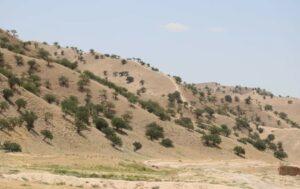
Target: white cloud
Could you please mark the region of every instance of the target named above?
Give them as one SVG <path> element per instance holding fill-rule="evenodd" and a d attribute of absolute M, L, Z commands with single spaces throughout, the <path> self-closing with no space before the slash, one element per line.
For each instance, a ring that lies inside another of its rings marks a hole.
<path fill-rule="evenodd" d="M 209 32 L 216 33 L 222 33 L 226 32 L 226 29 L 222 27 L 212 27 L 208 29 Z"/>
<path fill-rule="evenodd" d="M 164 28 L 167 30 L 171 32 L 183 32 L 188 30 L 189 28 L 189 27 L 183 24 L 179 23 L 169 23 L 165 25 L 164 24 Z"/>

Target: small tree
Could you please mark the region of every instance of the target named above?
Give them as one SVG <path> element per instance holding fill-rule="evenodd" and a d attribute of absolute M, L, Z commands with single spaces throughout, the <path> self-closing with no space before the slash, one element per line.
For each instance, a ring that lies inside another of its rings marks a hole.
<path fill-rule="evenodd" d="M 16 63 L 19 67 L 20 66 L 24 65 L 24 60 L 22 56 L 18 56 L 16 55 L 15 57 Z"/>
<path fill-rule="evenodd" d="M 163 138 L 164 136 L 164 129 L 156 123 L 154 122 L 151 123 L 146 126 L 146 136 L 150 138 L 150 140 L 158 140 L 159 138 Z"/>
<path fill-rule="evenodd" d="M 223 124 L 222 123 L 220 131 L 224 136 L 229 137 L 231 133 L 231 131 L 229 127 L 227 125 Z"/>
<path fill-rule="evenodd" d="M 69 87 L 69 79 L 68 78 L 64 76 L 60 76 L 58 80 L 59 80 L 59 85 L 63 87 Z"/>
<path fill-rule="evenodd" d="M 230 102 L 228 103 L 232 103 L 232 97 L 230 95 L 226 95 L 225 97 L 225 101 Z"/>
<path fill-rule="evenodd" d="M 102 118 L 98 117 L 95 117 L 93 121 L 95 125 L 98 130 L 102 131 L 103 129 L 108 127 L 108 124 L 106 120 Z"/>
<path fill-rule="evenodd" d="M 64 115 L 74 115 L 77 109 L 79 101 L 78 103 L 78 101 L 77 97 L 73 96 L 70 96 L 70 97 L 62 101 L 61 104 L 62 111 L 64 112 Z"/>
<path fill-rule="evenodd" d="M 2 89 L 4 90 L 2 91 L 4 99 L 10 102 L 10 98 L 13 97 L 14 94 L 12 90 L 7 88 L 4 88 L 6 89 Z"/>
<path fill-rule="evenodd" d="M 249 105 L 249 103 L 250 105 L 252 100 L 250 96 L 249 95 L 245 100 L 245 103 Z"/>
<path fill-rule="evenodd" d="M 15 88 L 16 85 L 20 85 L 21 81 L 20 83 L 20 79 L 13 75 L 14 76 L 9 77 L 8 80 L 9 87 L 12 89 L 16 89 Z"/>
<path fill-rule="evenodd" d="M 46 130 L 42 130 L 41 133 L 44 137 L 43 140 L 44 141 L 47 139 L 52 140 L 53 139 L 53 135 L 51 131 L 44 129 Z"/>
<path fill-rule="evenodd" d="M 281 160 L 288 157 L 287 153 L 283 151 L 279 150 L 277 151 L 275 151 L 274 154 L 275 157 Z"/>
<path fill-rule="evenodd" d="M 3 149 L 7 151 L 8 152 L 21 152 L 22 150 L 21 146 L 17 143 L 8 141 L 5 141 L 3 145 Z"/>
<path fill-rule="evenodd" d="M 0 130 L 5 130 L 3 129 L 10 130 L 11 130 L 10 125 L 7 119 L 1 118 L 0 119 Z"/>
<path fill-rule="evenodd" d="M 173 142 L 171 139 L 167 138 L 166 138 L 162 140 L 160 144 L 165 147 L 167 148 L 174 147 Z"/>
<path fill-rule="evenodd" d="M 75 114 L 75 119 L 89 125 L 89 110 L 88 108 L 84 106 L 81 106 L 77 108 Z"/>
<path fill-rule="evenodd" d="M 266 149 L 266 145 L 264 141 L 259 139 L 255 141 L 253 145 L 254 147 L 261 151 L 264 151 Z"/>
<path fill-rule="evenodd" d="M 44 120 L 46 123 L 50 123 L 53 118 L 53 114 L 50 112 L 46 112 L 44 115 Z"/>
<path fill-rule="evenodd" d="M 177 76 L 173 76 L 173 77 L 175 80 L 177 84 L 181 84 L 182 80 L 181 77 Z"/>
<path fill-rule="evenodd" d="M 30 60 L 26 63 L 29 65 L 28 73 L 31 74 L 38 70 L 38 68 L 37 64 L 35 60 Z"/>
<path fill-rule="evenodd" d="M 130 127 L 126 121 L 121 118 L 117 117 L 114 117 L 111 122 L 112 122 L 112 124 L 116 129 L 117 130 L 126 129 L 130 129 Z"/>
<path fill-rule="evenodd" d="M 26 127 L 28 131 L 32 130 L 34 127 L 34 122 L 38 119 L 37 115 L 33 112 L 31 111 L 27 111 L 27 110 L 23 113 L 22 114 L 22 118 L 26 123 Z"/>
<path fill-rule="evenodd" d="M 40 50 L 39 48 L 38 55 L 38 56 L 46 61 L 47 61 L 47 66 L 50 66 L 50 56 L 49 58 L 50 54 L 50 53 L 44 49 L 42 47 Z"/>
<path fill-rule="evenodd" d="M 134 82 L 134 77 L 130 76 L 129 75 L 126 79 L 126 80 L 128 84 Z"/>
<path fill-rule="evenodd" d="M 57 100 L 55 95 L 51 94 L 46 94 L 44 97 L 44 98 L 47 102 L 51 104 L 52 103 L 57 101 L 55 100 Z"/>
<path fill-rule="evenodd" d="M 24 99 L 20 98 L 16 100 L 15 103 L 17 105 L 17 109 L 19 112 L 21 108 L 26 108 L 27 103 Z"/>
<path fill-rule="evenodd" d="M 9 105 L 6 101 L 2 101 L 1 103 L 0 101 L 0 113 L 2 113 L 9 109 Z"/>
<path fill-rule="evenodd" d="M 274 134 L 270 134 L 267 136 L 267 140 L 270 142 L 274 140 L 275 139 L 275 135 Z"/>
<path fill-rule="evenodd" d="M 110 139 L 112 143 L 113 148 L 114 147 L 119 146 L 120 148 L 123 144 L 123 143 L 121 139 L 121 138 L 116 135 L 113 135 Z"/>
<path fill-rule="evenodd" d="M 243 147 L 239 146 L 235 146 L 234 149 L 233 148 L 235 154 L 239 156 L 244 156 L 245 154 L 245 149 Z"/>
<path fill-rule="evenodd" d="M 134 150 L 135 152 L 142 148 L 142 144 L 139 142 L 135 141 L 132 145 L 134 146 Z"/>
<path fill-rule="evenodd" d="M 202 140 L 206 146 L 216 146 L 222 142 L 221 137 L 218 135 L 214 134 L 210 134 L 208 135 L 204 134 L 202 137 Z"/>

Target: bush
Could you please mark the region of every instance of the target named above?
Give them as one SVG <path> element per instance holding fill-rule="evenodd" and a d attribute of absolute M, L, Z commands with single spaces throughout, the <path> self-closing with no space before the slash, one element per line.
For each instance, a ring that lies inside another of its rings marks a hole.
<path fill-rule="evenodd" d="M 18 111 L 22 108 L 26 108 L 27 103 L 24 99 L 20 98 L 16 100 L 15 103 L 17 105 L 17 109 Z"/>
<path fill-rule="evenodd" d="M 124 59 L 121 60 L 122 65 L 128 64 L 126 63 L 128 62 Z"/>
<path fill-rule="evenodd" d="M 164 138 L 164 129 L 156 123 L 154 122 L 151 123 L 146 126 L 146 136 L 150 138 L 150 140 L 158 140 L 160 138 Z"/>
<path fill-rule="evenodd" d="M 22 56 L 18 56 L 16 55 L 15 57 L 16 63 L 19 67 L 20 66 L 24 65 L 24 61 Z"/>
<path fill-rule="evenodd" d="M 1 113 L 9 109 L 9 105 L 6 101 L 2 101 L 1 103 L 0 101 L 0 113 Z"/>
<path fill-rule="evenodd" d="M 93 121 L 97 129 L 101 131 L 105 128 L 107 128 L 109 126 L 106 120 L 102 118 L 98 117 L 95 117 Z"/>
<path fill-rule="evenodd" d="M 170 120 L 170 117 L 162 107 L 156 102 L 149 100 L 147 101 L 142 101 L 140 102 L 143 109 L 146 109 L 147 111 L 156 115 L 162 120 L 164 121 L 166 120 Z"/>
<path fill-rule="evenodd" d="M 76 120 L 82 122 L 86 124 L 89 124 L 89 109 L 87 107 L 83 106 L 80 106 L 76 108 L 75 117 Z"/>
<path fill-rule="evenodd" d="M 41 133 L 44 137 L 43 139 L 45 142 L 45 138 L 46 139 L 52 140 L 53 139 L 53 135 L 51 131 L 47 130 L 42 130 Z"/>
<path fill-rule="evenodd" d="M 272 105 L 267 104 L 267 105 L 264 106 L 264 109 L 267 111 L 272 111 L 273 109 Z"/>
<path fill-rule="evenodd" d="M 8 141 L 5 141 L 3 145 L 3 149 L 9 152 L 21 152 L 22 150 L 21 146 L 17 143 L 12 142 Z"/>
<path fill-rule="evenodd" d="M 112 145 L 113 147 L 117 146 L 121 147 L 123 144 L 123 143 L 121 139 L 121 138 L 116 135 L 113 135 L 110 139 L 111 143 L 112 141 Z"/>
<path fill-rule="evenodd" d="M 135 141 L 132 145 L 134 146 L 134 150 L 135 152 L 142 148 L 142 144 L 139 142 Z"/>
<path fill-rule="evenodd" d="M 79 103 L 77 97 L 73 96 L 70 96 L 70 97 L 62 101 L 61 104 L 62 112 L 63 110 L 64 114 L 71 115 L 75 114 L 76 110 L 77 110 L 78 104 Z"/>
<path fill-rule="evenodd" d="M 254 147 L 261 151 L 264 151 L 266 148 L 266 144 L 263 140 L 257 139 L 259 140 L 256 140 L 253 144 Z"/>
<path fill-rule="evenodd" d="M 224 136 L 229 137 L 231 133 L 231 130 L 227 125 L 223 124 L 222 123 L 220 131 Z"/>
<path fill-rule="evenodd" d="M 175 123 L 180 125 L 188 129 L 194 129 L 194 127 L 193 123 L 191 119 L 187 117 L 182 117 L 182 118 L 175 120 Z"/>
<path fill-rule="evenodd" d="M 251 105 L 251 100 L 252 100 L 250 96 L 249 96 L 245 99 L 245 103 L 249 105 L 250 103 Z"/>
<path fill-rule="evenodd" d="M 283 151 L 279 150 L 277 151 L 275 151 L 274 154 L 275 157 L 281 160 L 288 157 L 287 153 Z"/>
<path fill-rule="evenodd" d="M 125 129 L 129 129 L 131 128 L 127 122 L 121 118 L 117 117 L 114 117 L 111 122 L 112 124 L 116 129 L 117 130 Z"/>
<path fill-rule="evenodd" d="M 78 63 L 77 62 L 73 62 L 73 63 L 68 60 L 69 59 L 64 58 L 60 60 L 55 61 L 57 62 L 57 63 L 62 65 L 71 69 L 76 69 L 78 65 Z"/>
<path fill-rule="evenodd" d="M 57 101 L 55 100 L 57 100 L 55 95 L 51 94 L 46 94 L 44 97 L 44 98 L 47 102 L 51 104 L 52 103 Z"/>
<path fill-rule="evenodd" d="M 225 101 L 230 102 L 228 103 L 232 103 L 232 97 L 230 95 L 226 95 L 225 97 Z"/>
<path fill-rule="evenodd" d="M 282 112 L 281 113 L 280 111 L 279 116 L 281 119 L 286 120 L 288 116 L 286 113 Z"/>
<path fill-rule="evenodd" d="M 220 136 L 215 134 L 211 134 L 207 135 L 206 134 L 202 136 L 202 140 L 206 146 L 216 146 L 222 142 L 221 138 Z"/>
<path fill-rule="evenodd" d="M 274 134 L 270 134 L 267 136 L 267 140 L 270 142 L 274 140 L 275 139 L 275 135 Z"/>
<path fill-rule="evenodd" d="M 210 117 L 213 116 L 214 112 L 215 113 L 214 111 L 215 110 L 210 107 L 205 107 L 205 109 L 204 109 L 207 114 L 208 112 L 208 114 Z"/>
<path fill-rule="evenodd" d="M 9 97 L 10 99 L 14 94 L 12 90 L 7 88 L 5 89 L 3 89 L 2 94 L 3 92 L 3 96 L 5 100 L 10 101 Z"/>
<path fill-rule="evenodd" d="M 47 60 L 47 65 L 50 66 L 50 62 L 49 58 L 50 54 L 49 52 L 42 48 L 40 49 L 39 49 L 38 53 L 38 57 L 39 57 L 45 60 L 46 62 Z"/>
<path fill-rule="evenodd" d="M 132 76 L 128 76 L 126 79 L 126 80 L 128 84 L 134 82 L 134 78 Z"/>
<path fill-rule="evenodd" d="M 21 83 L 20 79 L 17 77 L 13 75 L 8 78 L 8 83 L 11 89 L 14 89 L 15 85 L 20 85 Z"/>
<path fill-rule="evenodd" d="M 247 118 L 243 117 L 239 117 L 235 119 L 236 123 L 236 127 L 239 129 L 245 128 L 248 129 L 250 128 L 250 126 L 248 122 Z"/>
<path fill-rule="evenodd" d="M 175 80 L 177 84 L 181 84 L 182 80 L 181 77 L 177 76 L 173 76 L 173 77 Z"/>
<path fill-rule="evenodd" d="M 0 130 L 4 130 L 5 129 L 10 130 L 11 128 L 10 129 L 10 124 L 7 119 L 3 118 L 0 118 Z"/>
<path fill-rule="evenodd" d="M 58 80 L 59 80 L 59 85 L 63 87 L 69 87 L 69 82 L 68 78 L 64 76 L 60 76 Z"/>
<path fill-rule="evenodd" d="M 37 115 L 33 112 L 31 111 L 27 111 L 27 110 L 21 115 L 22 119 L 26 122 L 26 127 L 28 130 L 29 131 L 34 128 L 34 122 L 38 119 Z"/>
<path fill-rule="evenodd" d="M 165 139 L 163 139 L 160 144 L 165 147 L 167 148 L 174 147 L 173 142 L 171 139 L 167 138 Z"/>
<path fill-rule="evenodd" d="M 233 150 L 235 154 L 239 156 L 244 155 L 245 155 L 245 149 L 243 147 L 239 146 L 235 146 Z"/>

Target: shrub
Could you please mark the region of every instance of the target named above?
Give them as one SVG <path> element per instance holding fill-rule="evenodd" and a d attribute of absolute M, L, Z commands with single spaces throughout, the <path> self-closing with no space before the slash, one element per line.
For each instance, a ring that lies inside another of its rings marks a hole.
<path fill-rule="evenodd" d="M 16 63 L 19 67 L 20 66 L 24 65 L 24 61 L 22 56 L 18 56 L 16 55 L 15 57 Z"/>
<path fill-rule="evenodd" d="M 281 160 L 288 157 L 287 153 L 283 151 L 279 150 L 277 151 L 275 151 L 274 154 L 275 157 Z"/>
<path fill-rule="evenodd" d="M 267 105 L 264 106 L 264 109 L 267 111 L 272 111 L 273 109 L 272 105 L 267 104 Z"/>
<path fill-rule="evenodd" d="M 239 117 L 235 119 L 236 123 L 236 127 L 239 129 L 245 128 L 248 129 L 250 128 L 250 126 L 248 122 L 247 118 L 243 117 Z"/>
<path fill-rule="evenodd" d="M 44 115 L 44 120 L 46 123 L 50 123 L 50 120 L 54 119 L 53 118 L 53 114 L 50 112 L 46 112 Z"/>
<path fill-rule="evenodd" d="M 123 144 L 122 140 L 121 139 L 121 138 L 116 135 L 113 135 L 110 139 L 112 143 L 112 144 L 113 147 L 117 146 L 121 147 Z"/>
<path fill-rule="evenodd" d="M 245 99 L 245 103 L 249 105 L 250 103 L 251 105 L 251 100 L 252 100 L 250 96 L 249 96 Z"/>
<path fill-rule="evenodd" d="M 128 64 L 126 63 L 128 62 L 124 59 L 121 60 L 122 65 Z"/>
<path fill-rule="evenodd" d="M 80 106 L 76 108 L 75 117 L 76 120 L 82 122 L 86 124 L 89 124 L 89 109 L 87 107 L 83 106 Z"/>
<path fill-rule="evenodd" d="M 75 118 L 75 125 L 77 133 L 81 133 L 81 131 L 86 130 L 84 129 L 88 129 L 87 128 L 84 122 L 80 120 Z"/>
<path fill-rule="evenodd" d="M 130 76 L 129 75 L 126 79 L 126 80 L 128 84 L 134 82 L 134 77 Z"/>
<path fill-rule="evenodd" d="M 55 95 L 51 94 L 46 94 L 44 97 L 44 98 L 47 102 L 51 104 L 51 103 L 56 102 L 57 99 Z"/>
<path fill-rule="evenodd" d="M 235 146 L 233 150 L 235 154 L 239 156 L 244 155 L 245 155 L 245 149 L 243 147 L 239 146 Z"/>
<path fill-rule="evenodd" d="M 236 140 L 239 142 L 245 144 L 247 144 L 248 140 L 247 138 L 240 138 Z"/>
<path fill-rule="evenodd" d="M 225 97 L 225 101 L 230 102 L 228 103 L 232 103 L 232 97 L 230 95 L 226 95 Z"/>
<path fill-rule="evenodd" d="M 27 111 L 27 110 L 21 115 L 22 119 L 26 122 L 26 127 L 28 130 L 29 131 L 34 128 L 34 122 L 38 119 L 37 115 L 33 112 L 31 111 Z"/>
<path fill-rule="evenodd" d="M 222 123 L 220 131 L 224 136 L 229 137 L 231 133 L 231 130 L 227 125 L 223 124 Z"/>
<path fill-rule="evenodd" d="M 68 78 L 64 76 L 60 76 L 58 80 L 59 80 L 59 85 L 63 87 L 69 87 L 69 79 Z"/>
<path fill-rule="evenodd" d="M 177 76 L 173 76 L 173 77 L 175 80 L 177 84 L 181 84 L 182 80 L 181 77 Z"/>
<path fill-rule="evenodd" d="M 29 71 L 28 69 L 29 74 L 31 74 L 36 71 L 38 70 L 38 66 L 35 60 L 30 60 L 26 63 L 29 65 Z"/>
<path fill-rule="evenodd" d="M 171 139 L 167 138 L 166 138 L 162 140 L 160 144 L 165 147 L 167 148 L 174 147 L 173 142 Z"/>
<path fill-rule="evenodd" d="M 264 141 L 259 139 L 255 141 L 253 145 L 254 147 L 261 151 L 264 151 L 266 149 L 266 145 Z"/>
<path fill-rule="evenodd" d="M 73 96 L 70 96 L 70 97 L 62 101 L 61 104 L 62 112 L 63 110 L 64 114 L 71 115 L 75 114 L 75 113 L 77 109 L 78 103 L 79 103 L 77 97 Z"/>
<path fill-rule="evenodd" d="M 12 89 L 16 86 L 14 85 L 20 85 L 20 83 L 21 83 L 19 78 L 13 75 L 8 78 L 8 83 L 11 89 Z"/>
<path fill-rule="evenodd" d="M 102 118 L 98 117 L 95 117 L 93 121 L 95 125 L 98 130 L 102 131 L 103 129 L 108 127 L 108 124 L 106 120 Z"/>
<path fill-rule="evenodd" d="M 12 142 L 8 141 L 5 141 L 3 145 L 3 149 L 7 151 L 8 152 L 21 152 L 22 150 L 21 146 L 17 143 Z"/>
<path fill-rule="evenodd" d="M 71 69 L 76 69 L 78 65 L 78 63 L 76 61 L 74 62 L 73 63 L 68 60 L 69 59 L 64 58 L 60 60 L 55 61 L 57 62 L 57 63 L 62 65 Z"/>
<path fill-rule="evenodd" d="M 6 101 L 2 101 L 1 103 L 0 101 L 0 113 L 1 113 L 9 109 L 9 105 Z"/>
<path fill-rule="evenodd" d="M 14 94 L 12 90 L 11 89 L 5 88 L 4 90 L 3 88 L 2 94 L 3 92 L 3 96 L 5 100 L 10 101 L 10 99 Z"/>
<path fill-rule="evenodd" d="M 50 62 L 49 58 L 50 54 L 49 52 L 42 48 L 40 49 L 39 49 L 38 53 L 38 57 L 39 57 L 45 60 L 46 62 L 47 60 L 47 65 L 50 66 Z"/>
<path fill-rule="evenodd" d="M 84 74 L 81 74 L 80 76 L 80 80 L 78 80 L 77 84 L 79 92 L 80 91 L 84 91 L 86 86 L 88 85 L 90 81 L 88 76 Z"/>
<path fill-rule="evenodd" d="M 197 118 L 197 119 L 202 116 L 202 115 L 205 111 L 205 110 L 197 108 L 194 112 Z"/>
<path fill-rule="evenodd" d="M 147 101 L 140 101 L 142 108 L 147 110 L 147 111 L 156 115 L 162 120 L 164 121 L 166 120 L 170 120 L 170 117 L 162 107 L 156 102 L 149 100 Z"/>
<path fill-rule="evenodd" d="M 26 81 L 22 83 L 22 87 L 28 91 L 34 94 L 38 95 L 40 93 L 40 89 L 37 83 L 35 83 L 31 81 Z"/>
<path fill-rule="evenodd" d="M 146 126 L 146 136 L 150 138 L 150 140 L 158 140 L 159 138 L 163 138 L 164 136 L 164 129 L 156 123 L 154 122 L 151 123 Z"/>
<path fill-rule="evenodd" d="M 262 127 L 258 127 L 257 129 L 259 133 L 263 133 L 264 129 Z"/>
<path fill-rule="evenodd" d="M 134 150 L 135 152 L 142 148 L 142 144 L 139 142 L 135 141 L 132 145 L 134 146 Z"/>
<path fill-rule="evenodd" d="M 202 136 L 202 140 L 206 146 L 216 146 L 222 142 L 221 138 L 220 136 L 215 134 L 211 134 L 207 135 L 206 134 Z"/>
<path fill-rule="evenodd" d="M 222 130 L 218 127 L 216 126 L 212 126 L 210 127 L 209 128 L 210 134 L 215 135 L 219 135 L 221 131 Z"/>
<path fill-rule="evenodd" d="M 275 135 L 274 134 L 270 134 L 267 136 L 267 140 L 270 142 L 274 140 L 275 139 Z"/>
<path fill-rule="evenodd" d="M 209 116 L 213 116 L 214 112 L 215 114 L 214 109 L 211 109 L 213 108 L 206 106 L 208 107 L 204 107 L 206 108 L 204 109 L 206 113 L 208 113 Z"/>
<path fill-rule="evenodd" d="M 43 140 L 45 141 L 47 139 L 52 140 L 53 139 L 53 135 L 51 131 L 47 130 L 42 130 L 41 133 L 44 137 Z"/>
<path fill-rule="evenodd" d="M 279 116 L 281 119 L 286 120 L 288 116 L 286 113 L 282 112 L 281 113 L 280 111 Z"/>
<path fill-rule="evenodd" d="M 10 130 L 11 128 L 10 129 L 10 124 L 7 119 L 1 118 L 0 119 L 0 130 L 4 130 L 5 129 Z"/>
<path fill-rule="evenodd" d="M 174 122 L 188 129 L 194 129 L 194 127 L 193 123 L 191 119 L 187 117 L 183 117 L 179 119 L 174 120 L 176 121 Z"/>
<path fill-rule="evenodd" d="M 128 123 L 121 118 L 117 117 L 114 117 L 111 122 L 112 124 L 116 129 L 116 130 L 129 129 L 131 128 Z"/>
<path fill-rule="evenodd" d="M 22 108 L 26 108 L 27 103 L 24 99 L 20 98 L 16 100 L 15 103 L 17 105 L 17 109 L 18 111 Z"/>

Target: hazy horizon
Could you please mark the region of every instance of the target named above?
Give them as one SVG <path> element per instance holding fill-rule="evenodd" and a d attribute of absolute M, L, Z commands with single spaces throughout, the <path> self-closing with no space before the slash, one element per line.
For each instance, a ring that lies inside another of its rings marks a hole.
<path fill-rule="evenodd" d="M 300 2 L 294 1 L 257 1 L 245 2 L 230 0 L 225 2 L 217 1 L 150 1 L 93 1 L 78 2 L 68 1 L 51 1 L 43 2 L 31 0 L 22 1 L 10 0 L 0 1 L 0 28 L 5 29 L 16 29 L 21 39 L 28 40 L 46 41 L 50 43 L 57 42 L 64 46 L 76 46 L 86 51 L 92 48 L 103 53 L 117 54 L 127 58 L 134 57 L 140 57 L 148 63 L 166 73 L 179 76 L 190 83 L 217 82 L 226 85 L 238 85 L 264 88 L 277 94 L 300 97 L 300 77 L 298 73 L 300 69 L 300 39 L 299 35 L 300 29 Z"/>

